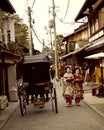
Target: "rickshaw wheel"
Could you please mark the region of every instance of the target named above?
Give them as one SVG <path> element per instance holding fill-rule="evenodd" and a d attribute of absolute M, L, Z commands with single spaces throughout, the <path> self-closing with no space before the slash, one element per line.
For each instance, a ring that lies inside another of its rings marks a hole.
<path fill-rule="evenodd" d="M 50 98 L 51 96 L 50 100 L 51 98 L 52 108 L 53 113 L 54 111 L 54 103 L 53 98 L 54 100 L 53 96 L 52 91 L 53 93 L 53 88 L 51 88 L 50 91 Z"/>
<path fill-rule="evenodd" d="M 26 113 L 26 100 L 23 95 L 19 95 L 19 102 L 21 114 L 23 117 Z"/>
<path fill-rule="evenodd" d="M 55 109 L 55 113 L 58 113 L 57 100 L 56 89 L 54 87 L 54 101 Z"/>

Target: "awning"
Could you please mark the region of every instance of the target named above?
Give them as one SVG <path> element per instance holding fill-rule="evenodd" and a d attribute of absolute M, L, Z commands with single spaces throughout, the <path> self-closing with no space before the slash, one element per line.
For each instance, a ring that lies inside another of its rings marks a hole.
<path fill-rule="evenodd" d="M 69 56 L 73 55 L 73 52 L 75 51 L 71 52 L 65 55 L 60 57 L 60 59 L 63 59 Z"/>
<path fill-rule="evenodd" d="M 90 44 L 86 44 L 86 45 L 74 51 L 73 54 L 76 54 L 82 51 L 89 46 L 90 46 Z"/>
<path fill-rule="evenodd" d="M 85 57 L 85 59 L 99 59 L 104 58 L 104 52 L 100 52 L 100 53 L 93 54 Z"/>
<path fill-rule="evenodd" d="M 91 43 L 88 43 L 91 45 L 84 50 L 88 51 L 92 51 L 91 50 L 99 48 L 104 46 L 104 37 L 102 37 L 102 38 L 95 41 Z"/>
<path fill-rule="evenodd" d="M 90 46 L 90 44 L 86 44 L 86 45 L 76 50 L 65 55 L 60 58 L 61 59 L 63 59 L 69 56 L 77 54 L 82 51 L 89 46 Z"/>

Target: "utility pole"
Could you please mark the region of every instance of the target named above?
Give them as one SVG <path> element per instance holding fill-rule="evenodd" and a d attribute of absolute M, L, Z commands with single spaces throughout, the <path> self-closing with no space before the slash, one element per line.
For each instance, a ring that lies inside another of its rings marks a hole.
<path fill-rule="evenodd" d="M 55 5 L 54 0 L 52 0 L 53 8 L 53 25 L 54 31 L 54 35 L 55 49 L 55 77 L 57 81 L 58 79 L 58 62 L 57 49 L 56 36 L 56 28 L 55 19 L 56 15 L 55 10 Z"/>
<path fill-rule="evenodd" d="M 31 10 L 29 6 L 28 5 L 28 0 L 27 0 L 27 4 L 28 14 L 28 22 L 29 26 L 28 24 L 29 37 L 29 54 L 31 57 L 32 53 L 32 35 L 31 22 Z"/>
<path fill-rule="evenodd" d="M 43 54 L 44 52 L 44 46 L 45 48 L 44 38 L 43 40 Z"/>
<path fill-rule="evenodd" d="M 50 37 L 51 49 L 52 54 L 53 52 L 53 48 L 52 37 L 52 33 L 51 29 L 53 28 L 53 20 L 50 20 L 50 11 L 51 13 L 50 9 L 51 9 L 49 6 L 49 27 L 48 25 Z"/>
<path fill-rule="evenodd" d="M 53 52 L 53 48 L 52 41 L 52 33 L 50 28 L 49 32 L 50 36 L 51 48 L 51 52 Z"/>

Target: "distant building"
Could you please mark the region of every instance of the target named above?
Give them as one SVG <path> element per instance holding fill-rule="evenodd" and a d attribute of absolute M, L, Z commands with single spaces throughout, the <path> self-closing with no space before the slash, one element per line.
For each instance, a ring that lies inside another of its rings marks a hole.
<path fill-rule="evenodd" d="M 66 53 L 65 55 L 61 57 L 61 61 L 62 60 L 66 62 L 66 65 L 69 64 L 73 66 L 74 67 L 76 65 L 81 65 L 83 62 L 84 55 L 82 54 L 84 54 L 84 50 L 87 46 L 88 40 L 88 29 L 87 31 L 88 27 L 88 24 L 86 23 L 80 26 L 80 27 L 75 30 L 74 31 L 73 33 L 65 37 L 64 36 L 63 42 L 65 42 Z"/>

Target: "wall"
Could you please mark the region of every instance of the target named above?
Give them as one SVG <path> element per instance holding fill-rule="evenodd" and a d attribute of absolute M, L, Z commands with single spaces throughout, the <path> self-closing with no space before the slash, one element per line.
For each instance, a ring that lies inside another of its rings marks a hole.
<path fill-rule="evenodd" d="M 3 28 L 2 21 L 2 10 L 0 8 L 0 41 L 2 42 L 3 39 L 2 34 L 2 29 L 3 31 L 2 26 Z"/>
<path fill-rule="evenodd" d="M 9 90 L 13 87 L 17 87 L 16 76 L 16 66 L 15 65 L 11 65 L 9 66 L 8 67 L 8 86 Z"/>
<path fill-rule="evenodd" d="M 6 45 L 8 43 L 7 30 L 10 30 L 10 40 L 11 42 L 15 42 L 15 35 L 14 24 L 14 20 L 5 20 L 3 23 L 4 37 L 4 41 Z"/>

